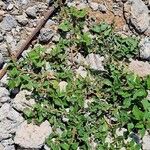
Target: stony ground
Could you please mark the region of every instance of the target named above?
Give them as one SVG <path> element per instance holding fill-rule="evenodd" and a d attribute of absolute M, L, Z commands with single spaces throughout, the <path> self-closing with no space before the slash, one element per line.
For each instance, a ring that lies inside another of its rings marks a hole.
<path fill-rule="evenodd" d="M 150 9 L 150 1 L 148 0 L 107 0 L 83 0 L 79 1 L 75 0 L 68 0 L 67 4 L 70 8 L 70 6 L 74 6 L 78 8 L 88 8 L 88 15 L 96 22 L 105 21 L 109 23 L 114 22 L 115 30 L 120 34 L 124 36 L 129 35 L 133 35 L 137 36 L 140 40 L 140 53 L 139 57 L 142 61 L 136 60 L 130 60 L 131 62 L 129 66 L 130 70 L 136 73 L 140 76 L 145 76 L 150 74 L 150 63 L 149 65 L 150 57 L 150 15 L 149 17 Z M 27 91 L 20 91 L 15 97 L 11 97 L 12 91 L 7 91 L 7 75 L 1 80 L 0 89 L 0 150 L 20 150 L 25 149 L 29 150 L 34 149 L 50 150 L 45 144 L 44 146 L 45 139 L 49 136 L 52 131 L 51 127 L 48 121 L 44 122 L 39 126 L 32 124 L 28 124 L 25 120 L 22 115 L 22 111 L 27 107 L 31 107 L 35 102 L 32 98 L 30 101 L 26 101 L 26 97 Z M 2 0 L 0 3 L 0 67 L 3 67 L 4 63 L 9 61 L 9 56 L 11 52 L 17 51 L 18 47 L 21 46 L 37 25 L 38 22 L 48 6 L 51 0 Z M 29 49 L 37 43 L 42 43 L 45 47 L 50 48 L 53 44 L 55 42 L 59 40 L 59 35 L 57 32 L 58 24 L 58 20 L 55 16 L 48 20 L 46 24 L 42 29 L 39 34 L 31 44 Z M 148 134 L 143 137 L 143 150 L 150 150 L 150 137 Z"/>

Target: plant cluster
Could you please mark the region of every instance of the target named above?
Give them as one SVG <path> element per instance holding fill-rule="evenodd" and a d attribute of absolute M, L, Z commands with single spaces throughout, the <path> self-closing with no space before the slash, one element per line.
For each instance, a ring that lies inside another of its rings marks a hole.
<path fill-rule="evenodd" d="M 29 122 L 33 121 L 37 124 L 39 124 L 46 120 L 48 120 L 52 126 L 53 132 L 46 141 L 46 144 L 53 150 L 77 150 L 78 148 L 82 150 L 89 150 L 93 149 L 100 150 L 118 150 L 124 147 L 131 150 L 137 150 L 141 148 L 141 144 L 133 138 L 130 138 L 131 133 L 139 134 L 142 137 L 150 125 L 150 102 L 147 98 L 150 87 L 150 77 L 143 79 L 133 74 L 128 73 L 124 68 L 124 66 L 117 63 L 121 60 L 136 56 L 138 48 L 138 41 L 131 37 L 123 38 L 115 33 L 112 26 L 105 23 L 88 27 L 90 31 L 84 33 L 84 28 L 88 19 L 86 10 L 78 10 L 74 7 L 62 9 L 60 18 L 66 18 L 60 21 L 59 30 L 61 37 L 59 41 L 51 51 L 47 51 L 41 46 L 37 47 L 32 51 L 28 53 L 27 57 L 18 63 L 10 63 L 9 79 L 9 88 L 12 89 L 16 88 L 25 89 L 32 91 L 32 96 L 37 102 L 32 109 L 24 109 L 24 116 Z M 90 53 L 94 53 L 106 56 L 107 54 L 110 64 L 105 65 L 106 72 L 100 73 L 96 73 L 87 68 L 88 74 L 86 78 L 78 77 L 68 62 L 68 55 L 67 48 L 71 49 L 71 53 L 75 54 L 79 52 L 85 56 Z M 59 85 L 62 81 L 67 83 L 66 89 L 61 90 Z M 122 135 L 117 135 L 116 131 L 123 128 L 126 129 Z M 111 139 L 111 141 L 107 142 L 107 138 Z"/>

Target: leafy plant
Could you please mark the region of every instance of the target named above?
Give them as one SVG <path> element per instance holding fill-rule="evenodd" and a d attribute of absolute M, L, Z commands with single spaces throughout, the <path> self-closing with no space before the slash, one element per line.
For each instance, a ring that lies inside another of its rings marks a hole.
<path fill-rule="evenodd" d="M 53 150 L 77 150 L 78 148 L 84 150 L 89 150 L 93 149 L 98 150 L 115 150 L 124 147 L 131 150 L 140 149 L 141 145 L 132 138 L 132 140 L 130 137 L 132 132 L 143 136 L 146 130 L 149 129 L 150 123 L 150 101 L 147 97 L 150 86 L 150 76 L 144 79 L 132 74 L 130 74 L 124 70 L 125 66 L 119 64 L 120 60 L 127 59 L 136 56 L 138 49 L 138 41 L 131 37 L 124 38 L 114 32 L 113 26 L 103 22 L 97 25 L 89 26 L 86 21 L 88 18 L 86 10 L 79 10 L 74 7 L 62 9 L 60 17 L 61 21 L 59 27 L 60 39 L 53 48 L 49 52 L 40 46 L 35 48 L 22 60 L 16 63 L 12 62 L 9 67 L 9 89 L 19 88 L 28 90 L 32 92 L 32 97 L 38 102 L 30 109 L 24 109 L 24 116 L 29 122 L 34 121 L 37 125 L 48 119 L 53 129 L 53 132 L 46 141 L 46 144 Z M 87 67 L 88 75 L 84 78 L 76 75 L 74 68 L 79 67 L 69 59 L 70 52 L 73 58 L 78 52 L 82 53 L 84 57 L 91 53 L 94 53 L 106 56 L 107 54 L 110 63 L 105 66 L 106 71 L 102 73 L 90 71 Z M 126 130 L 123 135 L 119 136 L 116 133 L 117 129 L 125 128 Z M 60 82 L 67 82 L 65 91 L 60 89 Z M 85 25 L 89 27 L 89 29 L 85 34 L 84 29 Z M 111 140 L 111 142 L 107 142 L 108 136 Z M 131 140 L 126 140 L 130 138 Z"/>

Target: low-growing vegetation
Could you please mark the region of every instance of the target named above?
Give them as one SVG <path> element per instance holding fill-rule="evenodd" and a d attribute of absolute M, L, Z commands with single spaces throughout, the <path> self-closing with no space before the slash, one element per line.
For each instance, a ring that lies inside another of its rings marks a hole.
<path fill-rule="evenodd" d="M 141 78 L 136 75 L 129 73 L 126 68 L 124 61 L 137 56 L 138 52 L 138 40 L 132 37 L 123 37 L 116 33 L 113 26 L 103 22 L 97 25 L 93 24 L 87 24 L 88 20 L 88 16 L 86 10 L 78 10 L 73 7 L 69 8 L 65 8 L 61 10 L 60 23 L 58 30 L 61 36 L 59 42 L 56 42 L 55 47 L 48 51 L 41 46 L 35 48 L 22 60 L 18 62 L 14 62 L 10 63 L 9 80 L 9 88 L 12 89 L 19 88 L 20 90 L 25 89 L 32 91 L 32 96 L 36 101 L 36 105 L 31 109 L 24 110 L 24 116 L 29 122 L 33 121 L 37 124 L 39 124 L 46 120 L 48 120 L 52 126 L 53 132 L 46 141 L 46 144 L 53 150 L 90 150 L 94 149 L 101 150 L 119 150 L 124 147 L 128 150 L 137 150 L 141 148 L 141 143 L 133 138 L 132 139 L 132 134 L 138 134 L 141 138 L 150 125 L 150 102 L 147 98 L 150 87 L 150 77 L 145 78 Z M 80 52 L 85 58 L 89 53 L 99 54 L 105 57 L 105 71 L 102 72 L 93 70 L 86 66 L 87 74 L 85 78 L 76 75 L 74 68 L 78 68 L 80 64 L 74 63 L 74 56 Z M 121 130 L 125 130 L 121 135 L 117 134 Z M 62 89 L 60 83 L 64 83 Z M 85 32 L 85 27 L 88 30 Z"/>

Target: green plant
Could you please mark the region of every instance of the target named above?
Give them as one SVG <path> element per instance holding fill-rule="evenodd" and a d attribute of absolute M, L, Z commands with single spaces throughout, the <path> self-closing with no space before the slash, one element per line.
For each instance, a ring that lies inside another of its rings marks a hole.
<path fill-rule="evenodd" d="M 86 18 L 87 19 L 86 10 L 78 10 L 74 7 L 62 9 L 60 18 L 64 18 L 60 23 L 59 27 L 60 39 L 52 49 L 48 52 L 41 46 L 34 48 L 22 61 L 14 63 L 10 63 L 9 69 L 9 89 L 19 88 L 28 90 L 32 92 L 32 97 L 38 102 L 30 109 L 24 109 L 24 116 L 29 122 L 34 121 L 37 125 L 48 119 L 52 127 L 53 131 L 45 143 L 53 150 L 77 150 L 79 148 L 83 150 L 91 150 L 95 144 L 95 150 L 118 150 L 124 147 L 131 150 L 140 149 L 141 145 L 133 140 L 127 141 L 133 131 L 141 136 L 142 136 L 149 127 L 150 123 L 149 113 L 150 115 L 150 102 L 147 98 L 148 92 L 150 88 L 150 76 L 145 79 L 129 73 L 123 69 L 126 66 L 118 64 L 120 60 L 127 59 L 136 55 L 138 48 L 138 44 L 137 40 L 130 37 L 123 38 L 115 33 L 112 26 L 102 22 L 100 25 L 89 26 L 89 31 L 85 33 L 83 31 L 85 25 L 87 26 Z M 94 53 L 102 55 L 108 55 L 110 64 L 105 65 L 106 71 L 102 73 L 96 72 L 96 73 L 87 68 L 88 72 L 87 78 L 77 77 L 75 72 L 73 66 L 77 67 L 77 65 L 73 63 L 68 63 L 68 53 L 76 54 L 79 52 L 85 56 L 90 53 Z M 126 130 L 123 135 L 117 137 L 116 130 L 124 127 Z M 62 91 L 60 88 L 61 81 L 67 83 L 66 89 Z M 109 144 L 106 140 L 109 134 L 112 140 Z"/>

